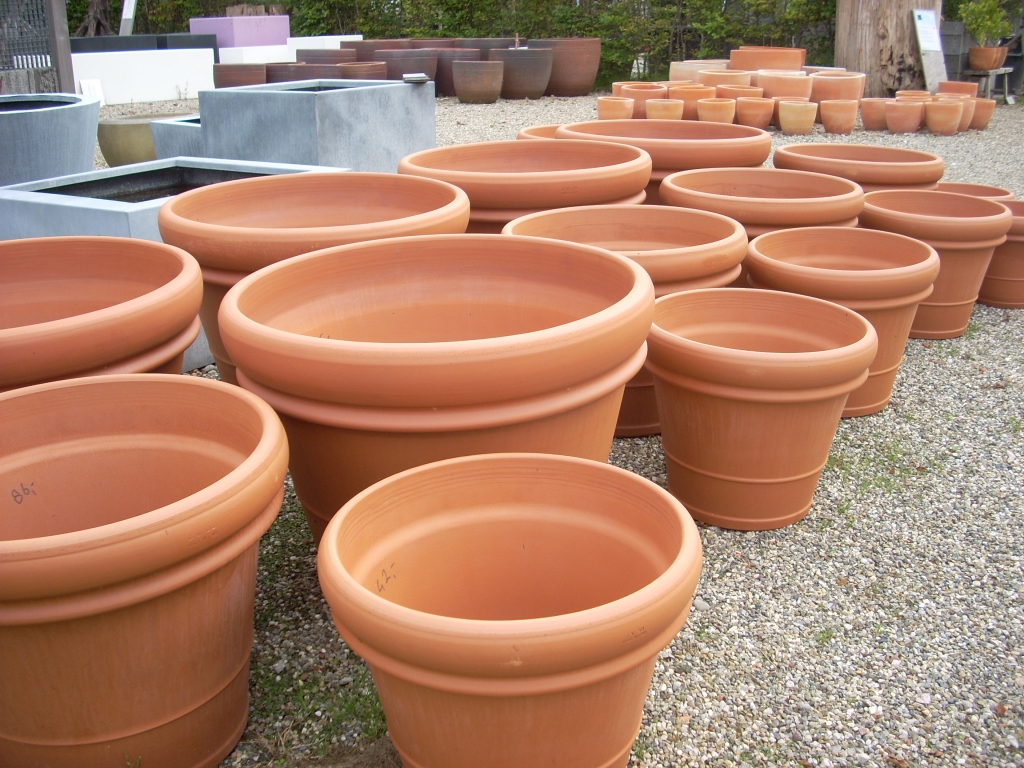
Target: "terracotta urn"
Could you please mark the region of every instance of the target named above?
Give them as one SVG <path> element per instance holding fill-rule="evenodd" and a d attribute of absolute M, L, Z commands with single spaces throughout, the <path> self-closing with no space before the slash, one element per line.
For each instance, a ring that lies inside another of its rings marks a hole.
<path fill-rule="evenodd" d="M 469 218 L 469 201 L 463 191 L 447 183 L 392 174 L 347 172 L 278 175 L 226 182 L 188 191 L 168 200 L 160 210 L 158 219 L 162 240 L 190 252 L 201 265 L 204 285 L 200 315 L 221 380 L 235 384 L 234 365 L 222 343 L 217 319 L 220 303 L 225 293 L 245 275 L 287 258 L 328 246 L 402 235 L 465 232 Z"/>
<path fill-rule="evenodd" d="M 802 73 L 790 73 L 758 72 L 757 86 L 763 88 L 763 95 L 767 98 L 773 98 L 777 96 L 794 97 L 801 97 L 809 100 L 812 92 L 813 78 L 807 76 Z"/>
<path fill-rule="evenodd" d="M 895 100 L 888 98 L 865 98 L 860 101 L 860 105 L 861 119 L 864 129 L 870 131 L 883 131 L 887 129 L 885 110 L 886 105 Z"/>
<path fill-rule="evenodd" d="M 896 99 L 885 104 L 885 111 L 886 127 L 890 133 L 899 134 L 914 133 L 918 131 L 922 123 L 924 115 L 924 102 L 915 100 L 906 100 Z"/>
<path fill-rule="evenodd" d="M 683 119 L 697 121 L 699 117 L 697 102 L 702 99 L 717 98 L 717 88 L 713 86 L 702 86 L 698 84 L 686 84 L 669 88 L 669 98 L 682 100 L 684 104 Z"/>
<path fill-rule="evenodd" d="M 551 76 L 553 57 L 552 48 L 494 48 L 487 52 L 490 61 L 502 61 L 504 65 L 501 96 L 506 99 L 540 99 L 544 94 Z"/>
<path fill-rule="evenodd" d="M 758 87 L 752 86 L 721 85 L 716 87 L 716 98 L 726 98 L 735 100 L 742 97 L 746 97 L 759 98 L 763 96 L 763 89 Z"/>
<path fill-rule="evenodd" d="M 953 182 L 939 182 L 936 186 L 937 191 L 981 197 L 1004 202 L 1016 199 L 1014 193 L 1007 189 L 995 186 L 975 183 Z"/>
<path fill-rule="evenodd" d="M 937 93 L 957 93 L 967 95 L 973 98 L 977 98 L 979 83 L 974 81 L 939 81 L 937 89 Z"/>
<path fill-rule="evenodd" d="M 401 38 L 397 39 L 383 39 L 341 40 L 338 46 L 342 49 L 351 49 L 357 52 L 357 62 L 374 62 L 374 53 L 379 50 L 400 49 L 408 49 L 412 47 L 409 39 Z"/>
<path fill-rule="evenodd" d="M 683 115 L 684 103 L 682 100 L 670 99 L 648 99 L 645 104 L 647 115 L 647 119 L 658 119 L 681 120 Z"/>
<path fill-rule="evenodd" d="M 727 85 L 750 86 L 751 73 L 747 71 L 731 69 L 703 70 L 697 73 L 697 82 L 706 85 L 712 86 Z"/>
<path fill-rule="evenodd" d="M 743 530 L 766 530 L 790 525 L 806 516 L 849 394 L 864 383 L 877 348 L 877 336 L 871 324 L 857 313 L 834 303 L 786 292 L 727 289 L 694 290 L 658 298 L 650 336 L 648 366 L 655 380 L 669 490 L 684 504 L 696 520 L 720 527 Z"/>
<path fill-rule="evenodd" d="M 627 257 L 644 267 L 654 282 L 656 297 L 686 290 L 725 286 L 738 279 L 746 249 L 747 237 L 741 225 L 732 219 L 704 211 L 652 205 L 648 206 L 595 206 L 560 209 L 530 215 L 511 222 L 504 228 L 503 234 L 544 237 L 601 247 Z M 657 434 L 660 430 L 652 377 L 645 368 L 626 384 L 616 427 L 616 437 Z"/>
<path fill-rule="evenodd" d="M 782 99 L 778 104 L 779 114 L 779 125 L 785 135 L 807 135 L 813 130 L 815 118 L 818 111 L 818 105 L 809 101 L 795 101 Z"/>
<path fill-rule="evenodd" d="M 963 104 L 961 100 L 943 99 L 925 103 L 925 125 L 932 134 L 950 136 L 957 133 L 963 111 Z"/>
<path fill-rule="evenodd" d="M 249 715 L 249 658 L 251 653 L 258 541 L 277 516 L 281 504 L 288 452 L 282 425 L 268 405 L 241 389 L 198 377 L 158 375 L 116 375 L 53 382 L 0 394 L 0 422 L 5 426 L 0 456 L 5 511 L 0 517 L 0 716 L 0 764 L 7 766 L 123 766 L 125 754 L 171 768 L 219 765 L 240 739 Z"/>
<path fill-rule="evenodd" d="M 1003 201 L 1014 218 L 1005 243 L 996 247 L 981 288 L 978 301 L 984 305 L 1013 309 L 1024 309 L 1024 203 L 1016 201 Z"/>
<path fill-rule="evenodd" d="M 711 98 L 707 99 L 701 99 L 697 101 L 698 118 L 700 121 L 732 124 L 735 119 L 736 103 L 734 99 L 716 98 Z"/>
<path fill-rule="evenodd" d="M 452 97 L 457 96 L 454 81 L 454 61 L 479 61 L 479 49 L 452 48 L 438 48 L 431 50 L 436 56 L 435 92 L 438 97 Z"/>
<path fill-rule="evenodd" d="M 667 492 L 639 476 L 605 464 L 558 456 L 504 454 L 461 458 L 417 468 L 380 482 L 347 503 L 327 528 L 318 557 L 319 580 L 341 637 L 370 667 L 395 749 L 406 766 L 517 768 L 524 766 L 626 766 L 639 728 L 657 657 L 685 624 L 702 567 L 699 532 L 684 507 Z"/>
<path fill-rule="evenodd" d="M 521 129 L 517 135 L 517 140 L 555 139 L 555 133 L 561 124 L 549 124 L 543 125 L 531 126 Z"/>
<path fill-rule="evenodd" d="M 620 90 L 620 95 L 625 98 L 634 99 L 633 118 L 642 119 L 647 117 L 646 108 L 646 101 L 650 99 L 667 99 L 669 90 L 664 86 L 653 83 L 638 83 L 625 83 Z"/>
<path fill-rule="evenodd" d="M 740 125 L 766 130 L 771 124 L 775 103 L 773 99 L 754 97 L 738 97 L 736 101 L 736 122 Z"/>
<path fill-rule="evenodd" d="M 985 47 L 979 46 L 969 48 L 969 65 L 972 70 L 981 71 L 985 71 L 997 69 L 1002 67 L 1005 61 L 1008 51 L 1008 47 Z"/>
<path fill-rule="evenodd" d="M 934 99 L 941 102 L 946 101 L 956 101 L 960 103 L 962 107 L 961 116 L 957 128 L 958 133 L 968 130 L 973 119 L 975 107 L 975 99 L 962 94 L 941 94 Z"/>
<path fill-rule="evenodd" d="M 504 69 L 504 64 L 500 61 L 485 61 L 457 60 L 452 62 L 452 74 L 454 91 L 460 102 L 467 103 L 495 103 L 501 94 Z"/>
<path fill-rule="evenodd" d="M 969 128 L 975 130 L 985 130 L 988 126 L 994 114 L 996 103 L 995 99 L 988 99 L 979 98 L 974 99 L 975 109 Z"/>
<path fill-rule="evenodd" d="M 215 88 L 235 87 L 261 84 L 266 84 L 266 64 L 228 64 L 214 63 L 213 68 L 213 79 Z"/>
<path fill-rule="evenodd" d="M 357 52 L 352 49 L 337 48 L 339 49 L 296 49 L 296 62 L 301 63 L 334 64 L 357 62 Z M 217 66 L 249 66 L 247 65 L 215 65 L 215 74 Z"/>
<path fill-rule="evenodd" d="M 936 191 L 897 190 L 871 192 L 866 197 L 860 224 L 864 227 L 894 232 L 918 239 L 930 245 L 938 252 L 941 266 L 932 295 L 920 304 L 910 334 L 912 338 L 940 339 L 960 337 L 965 331 L 994 249 L 1004 242 L 1014 219 L 1007 207 L 999 202 L 979 197 Z"/>
<path fill-rule="evenodd" d="M 939 272 L 939 257 L 931 246 L 911 238 L 882 231 L 854 228 L 810 227 L 773 232 L 757 237 L 750 244 L 746 261 L 750 286 L 806 295 L 834 302 L 857 312 L 872 324 L 878 339 L 878 351 L 869 368 L 867 380 L 850 394 L 842 415 L 846 417 L 869 415 L 883 410 L 888 403 L 918 305 L 932 293 L 933 283 Z"/>
<path fill-rule="evenodd" d="M 77 236 L 6 240 L 0 243 L 0 272 L 3 276 L 0 306 L 0 392 L 54 380 L 118 373 L 181 373 L 184 350 L 199 336 L 198 313 L 203 292 L 202 279 L 196 259 L 177 247 L 139 239 Z"/>
<path fill-rule="evenodd" d="M 549 48 L 553 51 L 552 69 L 545 95 L 564 97 L 587 96 L 593 88 L 597 75 L 601 58 L 601 39 L 596 37 L 572 37 L 564 38 L 529 39 L 528 47 Z"/>
<path fill-rule="evenodd" d="M 387 64 L 384 62 L 370 61 L 368 62 L 362 62 L 342 63 L 338 65 L 342 79 L 386 79 L 387 75 Z"/>
<path fill-rule="evenodd" d="M 805 143 L 780 146 L 774 151 L 773 162 L 775 168 L 816 172 L 844 178 L 858 183 L 866 192 L 882 189 L 905 188 L 935 189 L 937 180 L 942 178 L 945 168 L 942 158 L 924 151 L 864 144 Z"/>
<path fill-rule="evenodd" d="M 607 120 L 632 119 L 635 101 L 633 99 L 622 97 L 612 96 L 610 97 L 597 97 L 597 114 L 598 120 Z"/>
<path fill-rule="evenodd" d="M 624 386 L 643 365 L 654 297 L 652 281 L 638 264 L 602 249 L 560 241 L 495 235 L 451 235 L 386 239 L 318 251 L 275 264 L 239 282 L 225 298 L 219 315 L 226 348 L 239 367 L 239 383 L 270 403 L 283 419 L 292 451 L 291 474 L 314 536 L 318 541 L 327 522 L 352 496 L 385 477 L 428 462 L 462 455 L 528 450 L 607 460 Z"/>
<path fill-rule="evenodd" d="M 855 125 L 860 101 L 854 100 L 824 100 L 819 103 L 819 116 L 825 132 L 835 134 L 851 134 Z"/>
<path fill-rule="evenodd" d="M 730 52 L 729 64 L 730 68 L 754 71 L 765 69 L 798 70 L 806 63 L 806 49 L 791 48 L 768 46 L 742 46 Z"/>

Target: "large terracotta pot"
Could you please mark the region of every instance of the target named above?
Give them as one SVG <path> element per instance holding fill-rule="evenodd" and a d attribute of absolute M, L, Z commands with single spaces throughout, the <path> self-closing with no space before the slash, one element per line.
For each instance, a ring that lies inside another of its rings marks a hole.
<path fill-rule="evenodd" d="M 444 37 L 438 38 L 412 38 L 409 40 L 410 48 L 415 49 L 447 49 L 451 48 L 455 45 L 457 38 Z"/>
<path fill-rule="evenodd" d="M 819 103 L 819 117 L 825 131 L 834 134 L 850 134 L 855 126 L 859 104 L 857 100 L 824 100 Z"/>
<path fill-rule="evenodd" d="M 850 394 L 842 415 L 848 417 L 877 413 L 887 405 L 919 303 L 931 294 L 933 283 L 939 272 L 939 257 L 929 245 L 904 236 L 873 230 L 853 228 L 813 227 L 779 231 L 760 236 L 750 243 L 746 262 L 751 286 L 801 294 L 831 301 L 856 311 L 871 323 L 878 337 L 878 351 L 870 366 L 867 380 Z"/>
<path fill-rule="evenodd" d="M 844 178 L 856 182 L 867 192 L 881 189 L 904 188 L 934 189 L 944 172 L 944 162 L 939 156 L 922 151 L 864 144 L 805 143 L 780 146 L 774 151 L 773 162 L 776 168 L 816 172 Z"/>
<path fill-rule="evenodd" d="M 773 98 L 778 96 L 810 98 L 812 92 L 813 78 L 800 73 L 778 73 L 758 72 L 757 86 L 763 88 L 763 95 L 767 98 Z"/>
<path fill-rule="evenodd" d="M 972 70 L 981 71 L 993 70 L 1002 67 L 1005 61 L 1008 51 L 1008 47 L 982 47 L 971 47 L 968 52 L 969 58 L 969 65 Z"/>
<path fill-rule="evenodd" d="M 670 98 L 681 100 L 684 104 L 683 119 L 697 121 L 699 117 L 698 102 L 703 99 L 717 98 L 717 86 L 702 86 L 698 84 L 686 84 L 678 86 L 670 87 L 668 91 Z"/>
<path fill-rule="evenodd" d="M 758 97 L 738 97 L 736 101 L 736 120 L 737 124 L 758 129 L 764 131 L 770 126 L 775 106 L 774 100 Z"/>
<path fill-rule="evenodd" d="M 601 38 L 559 38 L 531 39 L 527 42 L 529 47 L 548 48 L 553 51 L 553 60 L 551 73 L 545 95 L 564 97 L 587 96 L 593 88 L 599 68 L 601 56 Z"/>
<path fill-rule="evenodd" d="M 696 81 L 698 72 L 713 69 L 726 69 L 730 61 L 723 59 L 691 59 L 680 62 L 676 61 L 670 63 L 670 70 L 669 77 L 670 81 Z"/>
<path fill-rule="evenodd" d="M 747 237 L 742 227 L 734 220 L 713 213 L 665 206 L 592 206 L 553 210 L 516 219 L 504 227 L 503 234 L 543 237 L 580 243 L 604 248 L 634 260 L 646 270 L 654 282 L 656 297 L 685 290 L 726 286 L 737 279 L 740 273 L 740 263 L 746 252 Z M 657 434 L 660 429 L 651 373 L 643 369 L 626 384 L 615 432 L 617 437 Z"/>
<path fill-rule="evenodd" d="M 732 85 L 750 87 L 751 72 L 742 70 L 726 69 L 711 70 L 702 70 L 697 73 L 697 82 L 709 86 Z"/>
<path fill-rule="evenodd" d="M 887 125 L 885 115 L 885 105 L 894 100 L 889 98 L 865 98 L 860 101 L 861 118 L 864 129 L 870 131 L 882 131 L 887 129 Z"/>
<path fill-rule="evenodd" d="M 647 115 L 647 119 L 664 119 L 679 120 L 683 118 L 684 102 L 676 99 L 648 99 L 645 103 Z"/>
<path fill-rule="evenodd" d="M 620 97 L 633 99 L 634 103 L 633 114 L 633 119 L 643 119 L 647 117 L 646 110 L 646 101 L 650 99 L 666 99 L 668 95 L 668 88 L 654 83 L 637 82 L 639 83 L 624 83 L 620 89 Z"/>
<path fill-rule="evenodd" d="M 551 48 L 493 48 L 488 53 L 489 61 L 503 61 L 504 69 L 501 96 L 506 99 L 538 99 L 543 96 L 548 84 L 552 70 L 553 54 Z"/>
<path fill-rule="evenodd" d="M 467 103 L 495 103 L 500 96 L 503 79 L 504 65 L 501 61 L 469 61 L 458 60 L 452 62 L 453 87 L 460 102 Z"/>
<path fill-rule="evenodd" d="M 453 62 L 458 61 L 479 61 L 479 51 L 475 49 L 447 48 L 439 48 L 433 50 L 437 57 L 435 80 L 435 94 L 440 97 L 452 97 L 457 95 L 454 82 Z"/>
<path fill-rule="evenodd" d="M 806 49 L 763 46 L 742 46 L 741 48 L 730 50 L 729 68 L 753 71 L 764 69 L 799 70 L 806 62 Z"/>
<path fill-rule="evenodd" d="M 995 200 L 1002 202 L 1015 200 L 1015 194 L 1007 189 L 995 186 L 982 184 L 957 182 L 939 182 L 936 186 L 936 191 L 967 195 Z"/>
<path fill-rule="evenodd" d="M 906 235 L 926 242 L 938 252 L 941 265 L 932 296 L 920 304 L 910 334 L 912 338 L 942 339 L 961 336 L 966 331 L 975 302 L 995 247 L 1004 242 L 1013 220 L 1010 211 L 1001 203 L 983 198 L 936 191 L 917 191 L 898 190 L 872 192 L 867 195 L 861 219 L 862 226 Z"/>
<path fill-rule="evenodd" d="M 654 375 L 669 488 L 697 520 L 722 527 L 745 530 L 773 529 L 794 523 L 806 515 L 849 393 L 863 384 L 878 346 L 875 331 L 863 317 L 843 306 L 791 293 L 726 289 L 709 289 L 674 294 L 658 299 L 650 335 L 648 367 Z"/>
<path fill-rule="evenodd" d="M 816 103 L 826 100 L 851 100 L 858 101 L 863 97 L 866 78 L 866 74 L 853 72 L 819 72 L 809 75 L 811 82 L 810 100 Z"/>
<path fill-rule="evenodd" d="M 923 123 L 924 113 L 924 102 L 916 100 L 906 100 L 896 99 L 885 104 L 885 118 L 888 131 L 895 134 L 907 134 L 917 132 Z"/>
<path fill-rule="evenodd" d="M 351 63 L 357 61 L 357 52 L 352 49 L 340 49 L 300 49 L 296 50 L 296 62 L 303 63 L 330 64 Z"/>
<path fill-rule="evenodd" d="M 437 63 L 437 53 L 431 49 L 383 49 L 374 52 L 374 60 L 385 62 L 387 69 L 387 80 L 402 80 L 405 74 L 423 73 L 432 80 L 436 77 Z"/>
<path fill-rule="evenodd" d="M 619 96 L 612 96 L 610 97 L 598 97 L 596 106 L 597 112 L 597 116 L 599 120 L 607 120 L 632 119 L 635 102 L 633 99 Z"/>
<path fill-rule="evenodd" d="M 656 659 L 685 623 L 701 569 L 700 535 L 685 509 L 665 491 L 633 474 L 607 465 L 555 456 L 507 454 L 470 457 L 423 466 L 380 482 L 348 503 L 328 527 L 318 558 L 319 578 L 336 626 L 348 645 L 368 662 L 386 716 L 389 735 L 405 765 L 427 768 L 626 767 L 638 731 Z"/>
<path fill-rule="evenodd" d="M 502 141 L 458 145 L 422 151 L 403 158 L 399 164 L 399 173 L 426 177 L 448 182 L 465 190 L 471 205 L 469 232 L 499 233 L 505 224 L 521 215 L 551 208 L 617 202 L 642 203 L 651 171 L 651 158 L 643 151 L 627 145 L 595 142 Z"/>
<path fill-rule="evenodd" d="M 994 114 L 996 103 L 994 99 L 980 99 L 974 99 L 975 109 L 969 128 L 973 130 L 985 130 L 988 126 Z"/>
<path fill-rule="evenodd" d="M 341 49 L 351 49 L 357 52 L 357 62 L 373 62 L 375 52 L 379 50 L 406 49 L 411 48 L 411 43 L 409 39 L 386 39 L 372 40 L 342 41 L 338 44 Z"/>
<path fill-rule="evenodd" d="M 978 301 L 989 306 L 1018 309 L 1024 308 L 1024 202 L 1012 201 L 1002 202 L 1011 212 L 1013 220 L 1006 242 L 996 248 L 982 284 Z"/>
<path fill-rule="evenodd" d="M 955 93 L 967 95 L 973 98 L 977 98 L 979 82 L 974 81 L 939 81 L 937 89 L 937 93 Z"/>
<path fill-rule="evenodd" d="M 215 88 L 233 87 L 262 84 L 266 84 L 266 64 L 226 64 L 214 63 L 213 68 L 213 79 Z"/>
<path fill-rule="evenodd" d="M 469 201 L 464 192 L 446 183 L 389 174 L 344 172 L 269 176 L 222 183 L 188 191 L 166 201 L 157 217 L 163 240 L 186 250 L 198 260 L 202 268 L 204 288 L 200 315 L 221 379 L 235 384 L 234 366 L 221 341 L 217 318 L 221 300 L 226 292 L 245 275 L 278 261 L 328 246 L 403 235 L 465 232 L 469 216 Z"/>
<path fill-rule="evenodd" d="M 763 88 L 751 86 L 720 85 L 716 87 L 716 98 L 726 98 L 735 100 L 742 97 L 759 98 L 763 97 Z"/>
<path fill-rule="evenodd" d="M 963 104 L 961 100 L 944 99 L 925 103 L 925 124 L 930 132 L 937 135 L 950 136 L 957 133 L 963 111 Z"/>
<path fill-rule="evenodd" d="M 258 540 L 276 518 L 281 503 L 288 451 L 280 421 L 265 403 L 240 389 L 194 376 L 124 375 L 62 381 L 0 394 L 0 422 L 5 426 L 0 459 L 5 512 L 0 517 L 0 703 L 0 762 L 5 768 L 114 766 L 144 755 L 148 765 L 187 768 L 218 765 L 239 740 L 249 716 L 248 680 Z"/>
<path fill-rule="evenodd" d="M 540 139 L 551 140 L 555 138 L 555 133 L 562 124 L 548 124 L 544 125 L 531 126 L 520 129 L 517 135 L 517 140 L 535 140 Z"/>
<path fill-rule="evenodd" d="M 490 50 L 497 48 L 505 49 L 515 46 L 517 42 L 515 38 L 457 38 L 452 43 L 453 47 L 471 49 L 477 49 L 480 53 L 480 59 L 484 61 L 488 61 L 488 54 Z"/>
<path fill-rule="evenodd" d="M 302 65 L 295 63 L 286 63 L 269 63 L 265 65 L 265 82 L 269 84 L 275 83 L 292 82 L 302 78 L 298 71 Z"/>
<path fill-rule="evenodd" d="M 109 373 L 181 373 L 184 351 L 199 334 L 198 313 L 203 291 L 199 265 L 188 253 L 169 245 L 137 239 L 81 236 L 23 239 L 0 242 L 0 273 L 2 277 L 0 308 L 0 391 L 56 380 Z"/>
<path fill-rule="evenodd" d="M 508 451 L 533 451 L 607 460 L 624 384 L 642 367 L 654 296 L 653 286 L 645 271 L 632 261 L 600 249 L 551 240 L 490 235 L 456 235 L 390 239 L 323 250 L 275 264 L 239 282 L 221 304 L 220 323 L 226 346 L 239 368 L 239 382 L 271 404 L 283 418 L 292 450 L 291 474 L 315 538 L 319 539 L 328 520 L 356 493 L 391 474 L 429 462 L 462 455 Z"/>
<path fill-rule="evenodd" d="M 338 65 L 342 79 L 386 79 L 387 75 L 387 66 L 385 62 L 369 61 L 367 62 L 358 62 L 342 63 Z"/>

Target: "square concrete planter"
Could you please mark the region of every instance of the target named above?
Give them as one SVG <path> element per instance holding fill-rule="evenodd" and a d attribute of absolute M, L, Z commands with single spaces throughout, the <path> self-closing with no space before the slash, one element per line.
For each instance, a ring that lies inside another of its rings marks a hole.
<path fill-rule="evenodd" d="M 190 34 L 215 34 L 219 48 L 232 47 L 272 45 L 286 45 L 290 34 L 290 18 L 286 15 L 277 16 L 247 16 L 196 18 L 190 19 Z"/>
<path fill-rule="evenodd" d="M 151 121 L 150 126 L 157 159 L 167 159 L 181 157 L 199 158 L 203 156 L 202 131 L 200 119 L 200 115 L 195 114 L 182 117 Z"/>

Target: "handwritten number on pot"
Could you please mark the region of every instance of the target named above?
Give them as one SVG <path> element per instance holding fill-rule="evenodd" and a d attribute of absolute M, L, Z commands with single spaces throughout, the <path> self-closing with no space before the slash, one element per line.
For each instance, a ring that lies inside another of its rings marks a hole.
<path fill-rule="evenodd" d="M 34 481 L 26 486 L 23 482 L 19 484 L 20 487 L 12 489 L 10 493 L 16 504 L 21 505 L 29 495 L 38 495 L 34 488 Z"/>
<path fill-rule="evenodd" d="M 386 585 L 392 580 L 397 579 L 397 575 L 394 573 L 395 563 L 392 563 L 390 567 L 391 571 L 389 575 L 388 569 L 384 568 L 381 569 L 381 576 L 376 581 L 378 592 L 384 592 L 386 589 Z"/>

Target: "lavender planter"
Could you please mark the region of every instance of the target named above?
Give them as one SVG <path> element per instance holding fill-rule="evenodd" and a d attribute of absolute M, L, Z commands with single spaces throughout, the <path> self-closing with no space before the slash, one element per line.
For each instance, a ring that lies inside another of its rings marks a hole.
<path fill-rule="evenodd" d="M 190 33 L 195 34 L 216 34 L 218 48 L 225 48 L 255 46 L 286 45 L 290 36 L 290 16 L 240 16 L 232 17 L 190 18 Z"/>

